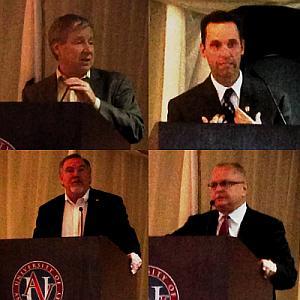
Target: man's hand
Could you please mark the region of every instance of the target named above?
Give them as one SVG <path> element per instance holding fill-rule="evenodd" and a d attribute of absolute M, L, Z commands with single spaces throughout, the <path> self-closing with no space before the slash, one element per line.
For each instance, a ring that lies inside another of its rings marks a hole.
<path fill-rule="evenodd" d="M 85 81 L 75 77 L 72 77 L 67 79 L 63 82 L 71 89 L 69 90 L 74 90 L 78 98 L 78 101 L 91 104 L 94 105 L 96 101 L 96 97 L 93 91 L 88 82 Z"/>
<path fill-rule="evenodd" d="M 259 111 L 256 115 L 254 120 L 243 111 L 240 108 L 236 108 L 235 111 L 235 115 L 234 120 L 235 124 L 262 124 L 260 117 L 261 117 L 261 113 Z"/>
<path fill-rule="evenodd" d="M 204 116 L 202 116 L 202 122 L 205 123 L 226 123 L 228 122 L 224 121 L 225 115 L 221 114 L 223 115 L 219 114 L 217 114 L 210 120 L 209 120 Z"/>
<path fill-rule="evenodd" d="M 264 278 L 267 279 L 276 273 L 277 269 L 277 267 L 275 263 L 274 263 L 270 260 L 265 259 L 261 259 L 260 261 L 261 263 L 262 269 L 264 273 Z"/>
<path fill-rule="evenodd" d="M 130 265 L 130 270 L 133 275 L 137 273 L 137 272 L 141 266 L 142 265 L 142 261 L 138 254 L 137 254 L 133 252 L 127 255 L 130 259 L 131 260 Z"/>

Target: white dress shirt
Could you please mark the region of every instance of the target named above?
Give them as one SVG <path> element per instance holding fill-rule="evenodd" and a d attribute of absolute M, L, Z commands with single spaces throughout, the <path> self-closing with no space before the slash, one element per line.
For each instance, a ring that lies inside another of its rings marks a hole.
<path fill-rule="evenodd" d="M 88 200 L 90 188 L 88 190 L 83 197 L 78 199 L 76 203 L 72 202 L 69 198 L 65 192 L 65 203 L 63 216 L 62 231 L 62 237 L 70 237 L 83 236 L 83 232 L 81 232 L 81 228 L 84 230 L 85 221 L 87 212 Z M 81 226 L 81 215 L 82 214 L 83 223 Z M 80 207 L 82 207 L 82 212 L 80 211 Z"/>
<path fill-rule="evenodd" d="M 58 67 L 57 67 L 56 71 L 57 83 L 57 101 L 60 102 L 63 96 L 67 89 L 67 85 L 64 82 L 65 77 L 60 71 Z M 75 91 L 71 90 L 69 90 L 64 97 L 63 102 L 79 102 L 76 94 Z M 96 96 L 96 101 L 94 105 L 95 110 L 99 110 L 100 108 L 101 102 L 99 98 L 97 97 Z M 86 78 L 90 78 L 90 70 L 89 70 L 86 75 L 81 78 L 82 79 Z"/>
<path fill-rule="evenodd" d="M 212 74 L 211 75 L 211 79 L 213 84 L 217 91 L 218 97 L 220 101 L 221 105 L 222 105 L 224 101 L 223 98 L 224 94 L 227 89 L 232 88 L 234 92 L 231 96 L 230 99 L 230 100 L 234 106 L 235 109 L 239 107 L 240 97 L 241 88 L 243 79 L 243 76 L 241 70 L 238 78 L 232 86 L 228 87 L 226 87 L 222 85 L 216 81 Z"/>
<path fill-rule="evenodd" d="M 233 237 L 237 237 L 239 232 L 240 226 L 246 212 L 247 208 L 246 202 L 243 203 L 243 204 L 228 215 L 229 217 L 228 221 L 229 229 L 229 235 Z M 219 213 L 218 224 L 217 229 L 217 233 L 215 234 L 219 235 L 219 231 L 221 227 L 223 221 L 222 217 L 225 215 L 220 212 Z"/>

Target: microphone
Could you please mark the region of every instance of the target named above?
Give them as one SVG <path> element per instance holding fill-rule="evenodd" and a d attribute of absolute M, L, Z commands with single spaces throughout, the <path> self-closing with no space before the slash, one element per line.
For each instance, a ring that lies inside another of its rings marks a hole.
<path fill-rule="evenodd" d="M 80 220 L 81 218 L 80 225 L 80 235 L 82 238 L 83 234 L 83 207 L 79 207 L 80 215 Z"/>
<path fill-rule="evenodd" d="M 251 72 L 253 76 L 256 77 L 261 80 L 267 89 L 270 95 L 278 113 L 279 113 L 280 118 L 284 125 L 287 125 L 286 119 L 285 119 L 281 110 L 269 86 L 265 80 L 265 79 L 260 76 L 254 69 L 255 68 L 251 68 L 250 74 Z"/>
<path fill-rule="evenodd" d="M 59 102 L 62 102 L 70 88 L 69 86 L 68 86 L 65 91 L 62 97 Z"/>
<path fill-rule="evenodd" d="M 210 200 L 210 212 L 215 204 L 215 201 L 214 200 Z"/>

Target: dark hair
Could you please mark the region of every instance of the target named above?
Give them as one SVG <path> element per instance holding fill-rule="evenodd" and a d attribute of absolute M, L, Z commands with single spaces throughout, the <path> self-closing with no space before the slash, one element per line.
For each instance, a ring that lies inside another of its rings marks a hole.
<path fill-rule="evenodd" d="M 226 167 L 231 168 L 238 172 L 239 173 L 245 178 L 246 178 L 246 172 L 243 166 L 240 164 L 236 162 L 221 162 L 223 163 L 219 163 L 214 167 L 217 168 Z"/>
<path fill-rule="evenodd" d="M 63 167 L 64 164 L 67 160 L 75 158 L 82 159 L 82 160 L 89 170 L 91 170 L 90 162 L 86 159 L 81 156 L 81 155 L 77 153 L 73 153 L 73 154 L 66 156 L 59 164 L 59 173 Z"/>
<path fill-rule="evenodd" d="M 56 59 L 57 59 L 57 57 L 53 50 L 53 44 L 59 42 L 60 42 L 64 43 L 67 39 L 69 33 L 78 29 L 79 28 L 84 29 L 82 28 L 91 27 L 93 30 L 93 25 L 85 18 L 81 16 L 73 14 L 66 14 L 66 15 L 56 18 L 52 24 L 48 32 L 48 42 L 51 50 Z"/>
<path fill-rule="evenodd" d="M 206 38 L 206 29 L 209 23 L 220 23 L 233 22 L 237 27 L 239 34 L 240 39 L 244 38 L 243 37 L 242 21 L 241 20 L 237 15 L 231 12 L 221 11 L 223 10 L 217 10 L 207 15 L 201 20 L 201 24 L 200 26 L 202 43 L 205 44 Z"/>

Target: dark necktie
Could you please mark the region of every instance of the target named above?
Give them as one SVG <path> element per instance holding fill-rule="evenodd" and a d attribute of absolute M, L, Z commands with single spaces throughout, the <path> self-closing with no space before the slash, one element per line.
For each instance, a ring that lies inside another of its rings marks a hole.
<path fill-rule="evenodd" d="M 227 121 L 227 123 L 234 123 L 235 108 L 230 100 L 230 98 L 233 92 L 234 92 L 232 88 L 230 88 L 225 91 L 223 98 L 224 101 L 222 106 L 223 110 L 223 114 L 225 115 L 225 121 Z"/>
<path fill-rule="evenodd" d="M 219 232 L 219 236 L 229 236 L 229 221 L 228 223 L 229 216 L 225 215 L 222 218 L 223 221 L 220 228 Z"/>

